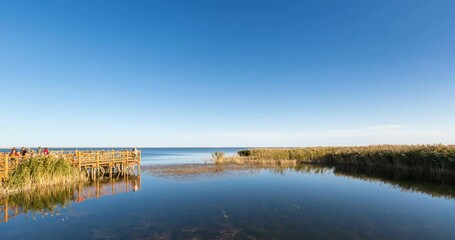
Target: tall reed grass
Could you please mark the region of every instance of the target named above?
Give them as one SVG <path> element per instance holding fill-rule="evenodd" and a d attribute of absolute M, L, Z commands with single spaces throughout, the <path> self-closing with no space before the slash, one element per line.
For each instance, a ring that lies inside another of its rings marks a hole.
<path fill-rule="evenodd" d="M 224 158 L 224 152 L 214 152 L 213 151 L 212 156 L 215 160 L 219 160 Z"/>
<path fill-rule="evenodd" d="M 62 157 L 46 156 L 35 156 L 21 162 L 9 175 L 2 184 L 0 194 L 3 194 L 41 187 L 58 184 L 66 184 L 75 182 L 86 179 L 85 174 L 80 174 L 78 170 Z"/>
<path fill-rule="evenodd" d="M 400 169 L 407 170 L 426 171 L 436 173 L 448 173 L 455 174 L 455 145 L 445 145 L 439 144 L 437 145 L 381 145 L 346 147 L 317 147 L 295 148 L 261 148 L 242 150 L 238 152 L 239 157 L 226 158 L 218 160 L 217 163 L 242 161 L 249 162 L 256 162 L 259 160 L 265 160 L 274 161 L 281 163 L 291 160 L 300 163 L 307 163 L 337 165 L 349 165 L 367 167 Z"/>

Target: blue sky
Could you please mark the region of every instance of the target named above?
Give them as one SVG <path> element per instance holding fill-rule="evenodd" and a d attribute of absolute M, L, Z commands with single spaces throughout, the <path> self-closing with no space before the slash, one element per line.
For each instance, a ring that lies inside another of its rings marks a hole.
<path fill-rule="evenodd" d="M 455 13 L 455 1 L 449 1 L 243 1 L 17 1 L 7 0 L 0 3 L 0 73 L 2 112 L 0 120 L 0 146 L 147 146 L 151 147 L 202 146 L 280 146 L 359 145 L 386 143 L 455 143 Z"/>

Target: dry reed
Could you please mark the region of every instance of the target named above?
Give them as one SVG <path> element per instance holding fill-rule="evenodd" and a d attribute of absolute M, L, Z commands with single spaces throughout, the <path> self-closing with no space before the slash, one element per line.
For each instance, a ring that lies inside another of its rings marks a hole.
<path fill-rule="evenodd" d="M 31 189 L 49 186 L 52 185 L 73 183 L 81 180 L 85 180 L 85 175 L 80 174 L 78 170 L 62 157 L 46 156 L 35 156 L 20 163 L 9 175 L 0 186 L 0 195 Z"/>
<path fill-rule="evenodd" d="M 308 163 L 315 164 L 340 165 L 347 165 L 378 168 L 387 168 L 428 172 L 439 174 L 455 174 L 455 145 L 445 145 L 439 144 L 437 145 L 378 145 L 366 146 L 344 147 L 317 147 L 295 148 L 261 148 L 242 150 L 238 152 L 238 156 L 229 157 L 225 157 L 221 159 L 215 159 L 217 163 L 243 163 L 260 164 L 267 163 L 284 164 L 289 162 L 295 162 L 298 164 Z"/>

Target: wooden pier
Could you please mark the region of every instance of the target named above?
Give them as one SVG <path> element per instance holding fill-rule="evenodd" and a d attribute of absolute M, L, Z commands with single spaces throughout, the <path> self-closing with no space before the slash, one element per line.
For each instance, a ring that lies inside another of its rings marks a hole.
<path fill-rule="evenodd" d="M 94 150 L 82 151 L 77 150 L 70 152 L 66 152 L 62 150 L 60 151 L 53 151 L 49 154 L 56 157 L 61 157 L 67 160 L 83 174 L 92 179 L 95 179 L 99 176 L 104 176 L 108 175 L 111 177 L 115 176 L 138 175 L 140 171 L 141 151 L 121 150 L 104 150 L 92 151 Z M 10 172 L 14 170 L 20 163 L 22 161 L 26 160 L 33 156 L 11 156 L 7 153 L 0 153 L 0 181 L 8 177 Z"/>

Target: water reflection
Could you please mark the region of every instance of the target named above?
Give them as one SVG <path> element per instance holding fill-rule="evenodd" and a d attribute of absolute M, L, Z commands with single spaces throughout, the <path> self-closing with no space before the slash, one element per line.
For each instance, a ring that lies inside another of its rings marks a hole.
<path fill-rule="evenodd" d="M 402 191 L 423 193 L 435 197 L 441 197 L 451 199 L 455 198 L 455 176 L 440 176 L 417 174 L 413 172 L 401 171 L 396 171 L 388 169 L 369 169 L 354 167 L 348 167 L 296 164 L 273 166 L 245 165 L 213 164 L 182 164 L 180 165 L 158 166 L 150 166 L 144 167 L 143 172 L 152 175 L 165 178 L 171 178 L 177 180 L 188 181 L 237 175 L 251 175 L 259 173 L 262 171 L 269 171 L 277 174 L 284 175 L 294 172 L 305 174 L 332 174 L 341 177 L 346 177 L 363 181 L 384 183 L 402 190 Z"/>
<path fill-rule="evenodd" d="M 333 171 L 335 175 L 353 178 L 373 182 L 382 182 L 407 192 L 417 192 L 429 195 L 433 197 L 439 197 L 451 199 L 455 199 L 455 176 L 440 176 L 420 174 L 416 174 L 415 172 L 403 171 L 398 171 L 383 169 L 369 169 L 342 167 L 335 167 Z"/>
<path fill-rule="evenodd" d="M 146 173 L 153 176 L 155 181 L 160 180 L 162 184 L 177 189 L 171 192 L 184 200 L 165 198 L 167 204 L 161 206 L 159 211 L 154 209 L 148 211 L 143 215 L 137 215 L 137 219 L 147 220 L 132 230 L 133 239 L 145 239 L 153 235 L 152 239 L 341 239 L 450 239 L 454 234 L 450 222 L 454 219 L 453 204 L 448 199 L 455 198 L 453 178 L 435 179 L 406 172 L 329 167 L 310 165 L 278 166 L 262 166 L 194 164 L 167 166 L 148 166 L 141 169 Z M 432 201 L 422 196 L 433 196 Z M 424 194 L 408 194 L 410 191 Z"/>
<path fill-rule="evenodd" d="M 343 167 L 329 167 L 313 165 L 262 166 L 206 164 L 178 164 L 174 165 L 144 166 L 141 173 L 163 178 L 168 178 L 180 181 L 195 181 L 203 179 L 211 179 L 231 176 L 254 175 L 266 170 L 277 174 L 284 175 L 291 173 L 314 174 L 333 174 L 340 177 L 346 177 L 363 181 L 384 183 L 397 188 L 403 191 L 424 193 L 431 196 L 451 199 L 455 199 L 455 178 L 450 176 L 434 178 L 431 176 L 419 175 L 409 172 L 373 169 L 367 169 Z M 50 188 L 32 190 L 9 196 L 0 199 L 0 222 L 6 222 L 17 215 L 30 213 L 39 215 L 58 214 L 59 210 L 74 202 L 79 203 L 89 199 L 98 199 L 105 196 L 141 190 L 141 177 L 129 177 L 117 179 L 101 179 L 88 183 L 82 183 L 66 186 L 54 186 Z M 181 230 L 186 232 L 191 230 Z"/>
<path fill-rule="evenodd" d="M 3 199 L 1 205 L 9 208 L 10 220 L 7 224 L 0 224 L 0 239 L 6 239 L 295 239 L 455 239 L 455 232 L 452 224 L 455 219 L 454 182 L 450 179 L 429 179 L 423 176 L 416 176 L 410 173 L 303 165 L 265 167 L 255 166 L 203 164 L 183 164 L 177 165 L 143 166 L 141 179 L 120 179 L 113 182 L 109 180 L 42 191 L 29 192 Z M 35 221 L 28 221 L 20 217 L 12 218 L 13 214 L 22 214 L 29 217 L 58 216 Z M 124 192 L 131 192 L 143 188 L 137 194 L 117 194 Z M 410 190 L 419 194 L 409 194 Z"/>
<path fill-rule="evenodd" d="M 141 188 L 141 181 L 140 176 L 127 176 L 127 177 L 116 179 L 99 179 L 93 182 L 89 182 L 63 186 L 54 186 L 47 188 L 43 188 L 27 191 L 12 195 L 0 198 L 0 222 L 7 222 L 12 218 L 21 214 L 30 214 L 34 218 L 38 215 L 44 216 L 51 215 L 60 216 L 62 209 L 66 207 L 71 203 L 75 202 L 80 203 L 89 199 L 98 199 L 104 196 L 109 196 L 134 191 L 139 191 Z"/>

